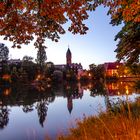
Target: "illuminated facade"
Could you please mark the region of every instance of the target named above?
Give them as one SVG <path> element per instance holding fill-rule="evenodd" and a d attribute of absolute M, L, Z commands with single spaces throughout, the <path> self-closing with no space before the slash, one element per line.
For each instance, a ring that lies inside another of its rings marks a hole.
<path fill-rule="evenodd" d="M 118 77 L 119 76 L 118 69 L 121 65 L 124 65 L 122 63 L 114 62 L 107 62 L 109 63 L 104 63 L 105 72 L 105 76 L 108 77 Z"/>

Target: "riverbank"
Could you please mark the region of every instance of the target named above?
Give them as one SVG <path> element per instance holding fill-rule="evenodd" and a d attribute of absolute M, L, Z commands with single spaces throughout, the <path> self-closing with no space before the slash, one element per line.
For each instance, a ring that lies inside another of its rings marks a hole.
<path fill-rule="evenodd" d="M 85 117 L 82 121 L 78 120 L 77 122 L 77 126 L 76 128 L 72 128 L 69 130 L 69 134 L 66 136 L 62 135 L 57 139 L 62 140 L 125 140 L 139 140 L 140 136 L 140 98 L 138 98 L 136 102 L 131 104 L 127 103 L 126 104 L 121 106 L 121 108 L 117 108 L 117 110 L 112 110 L 112 112 L 102 113 L 98 116 Z"/>

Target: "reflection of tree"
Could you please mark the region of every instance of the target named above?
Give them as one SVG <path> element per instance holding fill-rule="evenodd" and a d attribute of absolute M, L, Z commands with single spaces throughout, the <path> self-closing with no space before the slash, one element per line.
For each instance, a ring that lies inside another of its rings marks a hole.
<path fill-rule="evenodd" d="M 2 129 L 7 125 L 9 121 L 9 116 L 8 118 L 9 111 L 7 107 L 8 106 L 0 106 L 0 128 Z"/>
<path fill-rule="evenodd" d="M 51 95 L 53 96 L 48 97 L 48 102 L 50 103 L 54 102 L 55 98 L 55 95 Z"/>
<path fill-rule="evenodd" d="M 80 86 L 78 87 L 77 83 L 72 84 L 68 83 L 67 83 L 64 88 L 64 92 L 65 94 L 68 98 L 71 97 L 73 98 L 71 99 L 75 99 L 82 98 L 83 94 L 83 90 Z"/>
<path fill-rule="evenodd" d="M 111 101 L 109 100 L 109 96 L 107 95 L 105 95 L 105 103 L 107 111 L 110 112 L 112 109 Z"/>
<path fill-rule="evenodd" d="M 47 108 L 48 102 L 45 100 L 40 100 L 42 101 L 38 102 L 37 106 L 37 110 L 39 119 L 39 121 L 42 127 L 43 127 L 43 124 L 47 115 L 48 106 Z"/>
<path fill-rule="evenodd" d="M 96 82 L 91 86 L 90 92 L 91 90 L 91 96 L 101 95 L 105 95 L 106 93 L 104 87 L 105 86 L 103 82 L 98 81 L 94 81 Z"/>
<path fill-rule="evenodd" d="M 23 108 L 23 112 L 27 113 L 33 111 L 33 105 L 24 105 Z"/>

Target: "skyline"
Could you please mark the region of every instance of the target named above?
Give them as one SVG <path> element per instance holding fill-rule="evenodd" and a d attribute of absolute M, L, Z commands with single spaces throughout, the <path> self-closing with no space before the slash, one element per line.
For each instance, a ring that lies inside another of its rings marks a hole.
<path fill-rule="evenodd" d="M 51 61 L 55 64 L 66 64 L 66 52 L 69 46 L 70 49 L 72 53 L 72 63 L 81 63 L 83 67 L 84 68 L 89 69 L 89 65 L 93 63 L 97 64 L 101 64 L 105 62 L 111 62 L 116 61 L 116 54 L 114 51 L 116 48 L 117 41 L 114 41 L 114 38 L 117 33 L 121 30 L 121 26 L 116 27 L 109 24 L 110 20 L 110 16 L 107 16 L 107 8 L 100 7 L 98 8 L 97 8 L 95 12 L 90 13 L 90 15 L 89 19 L 84 22 L 89 28 L 87 34 L 83 35 L 78 35 L 80 34 L 75 35 L 71 34 L 72 33 L 66 31 L 66 33 L 65 34 L 60 36 L 60 38 L 59 42 L 55 43 L 50 40 L 46 39 L 45 44 L 48 48 L 46 49 L 47 61 L 47 62 Z M 4 43 L 9 49 L 9 57 L 15 59 L 16 57 L 16 59 L 20 58 L 21 59 L 26 55 L 36 58 L 36 54 L 37 50 L 33 45 L 33 43 L 29 44 L 28 46 L 23 44 L 21 49 L 14 48 L 10 48 L 10 47 L 12 43 L 1 39 L 1 43 Z M 67 27 L 69 23 L 68 23 L 64 25 L 65 29 Z"/>

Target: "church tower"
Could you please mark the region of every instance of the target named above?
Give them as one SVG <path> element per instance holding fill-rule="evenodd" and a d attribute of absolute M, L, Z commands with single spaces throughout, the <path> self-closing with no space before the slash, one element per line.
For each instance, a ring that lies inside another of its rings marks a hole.
<path fill-rule="evenodd" d="M 68 65 L 72 64 L 72 55 L 70 50 L 69 47 L 66 53 L 66 64 Z"/>

